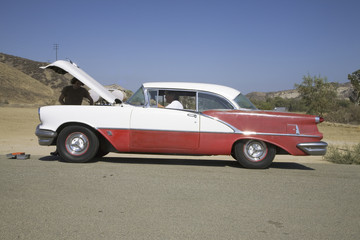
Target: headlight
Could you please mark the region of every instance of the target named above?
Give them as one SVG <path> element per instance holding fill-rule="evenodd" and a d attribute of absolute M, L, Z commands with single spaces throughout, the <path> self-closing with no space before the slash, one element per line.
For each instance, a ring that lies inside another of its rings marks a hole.
<path fill-rule="evenodd" d="M 39 120 L 41 123 L 40 110 L 41 112 L 41 107 L 38 108 L 38 114 Z"/>

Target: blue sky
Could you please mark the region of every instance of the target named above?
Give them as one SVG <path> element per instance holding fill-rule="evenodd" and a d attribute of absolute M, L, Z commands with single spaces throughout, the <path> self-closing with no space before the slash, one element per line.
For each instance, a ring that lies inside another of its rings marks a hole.
<path fill-rule="evenodd" d="M 359 18 L 360 0 L 318 0 L 286 1 L 276 0 L 270 1 L 252 0 L 248 1 L 234 0 L 128 0 L 68 1 L 6 0 L 1 2 L 0 13 L 0 52 L 39 61 L 55 61 L 55 51 L 52 44 L 59 44 L 58 59 L 71 59 L 103 85 L 115 83 L 134 91 L 144 82 L 155 81 L 186 81 L 222 84 L 235 88 L 245 93 L 256 91 L 275 91 L 293 89 L 295 83 L 301 83 L 303 75 L 327 77 L 328 81 L 347 82 L 347 75 L 360 68 L 360 22 Z"/>

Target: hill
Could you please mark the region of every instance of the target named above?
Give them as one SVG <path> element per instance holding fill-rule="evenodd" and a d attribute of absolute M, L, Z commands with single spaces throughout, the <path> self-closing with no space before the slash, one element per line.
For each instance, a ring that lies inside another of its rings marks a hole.
<path fill-rule="evenodd" d="M 61 89 L 69 83 L 69 78 L 55 73 L 51 71 L 45 71 L 39 67 L 49 64 L 44 62 L 38 62 L 15 56 L 0 53 L 0 83 L 2 87 L 0 89 L 0 103 L 3 104 L 40 105 L 56 104 Z"/>
<path fill-rule="evenodd" d="M 51 100 L 55 92 L 49 87 L 43 84 L 35 79 L 24 73 L 1 62 L 0 63 L 0 80 L 1 84 L 0 97 L 0 103 L 5 103 L 12 104 L 10 103 L 25 104 L 39 104 L 46 103 L 51 104 Z"/>
<path fill-rule="evenodd" d="M 266 101 L 266 99 L 270 99 L 273 98 L 278 97 L 286 99 L 298 98 L 299 96 L 299 92 L 295 89 L 291 89 L 293 90 L 288 90 L 272 92 L 253 92 L 249 93 L 246 95 L 250 100 L 257 101 Z M 343 83 L 338 85 L 337 92 L 338 98 L 343 99 L 349 99 L 352 90 L 352 86 L 350 82 L 346 82 L 348 83 Z"/>

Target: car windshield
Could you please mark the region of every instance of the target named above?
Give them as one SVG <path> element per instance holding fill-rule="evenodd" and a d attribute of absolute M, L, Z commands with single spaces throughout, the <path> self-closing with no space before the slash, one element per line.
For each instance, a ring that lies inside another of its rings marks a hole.
<path fill-rule="evenodd" d="M 234 100 L 239 106 L 241 108 L 253 110 L 257 110 L 257 108 L 253 104 L 247 97 L 240 93 Z"/>
<path fill-rule="evenodd" d="M 141 88 L 139 88 L 127 102 L 128 104 L 136 106 L 144 106 L 145 104 L 145 97 L 142 86 Z"/>

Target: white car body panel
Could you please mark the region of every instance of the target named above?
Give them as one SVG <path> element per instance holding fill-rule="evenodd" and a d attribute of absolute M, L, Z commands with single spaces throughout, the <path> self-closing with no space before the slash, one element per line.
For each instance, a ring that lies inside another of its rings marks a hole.
<path fill-rule="evenodd" d="M 200 117 L 200 132 L 207 132 L 226 133 L 234 133 L 234 130 L 227 125 L 216 119 L 207 117 L 202 115 Z"/>
<path fill-rule="evenodd" d="M 96 129 L 103 128 L 114 128 L 129 129 L 130 125 L 130 120 L 131 112 L 134 107 L 130 106 L 79 106 L 67 105 L 65 106 L 62 105 L 58 106 L 45 106 L 40 109 L 41 123 L 41 128 L 49 130 L 56 131 L 58 127 L 65 123 L 74 122 L 82 123 L 90 126 Z"/>
<path fill-rule="evenodd" d="M 133 109 L 131 118 L 131 122 L 130 129 L 153 130 L 159 130 L 178 131 L 195 132 L 199 132 L 199 118 L 197 113 L 190 113 L 186 111 L 182 111 L 173 109 L 159 108 L 145 108 L 139 107 Z"/>
<path fill-rule="evenodd" d="M 148 130 L 171 131 L 200 132 L 212 132 L 233 133 L 232 129 L 223 123 L 214 119 L 199 115 L 201 114 L 181 110 L 158 108 L 149 108 L 135 107 L 125 104 L 121 106 L 74 106 L 70 105 L 64 106 L 45 106 L 40 109 L 41 123 L 41 128 L 44 129 L 55 131 L 64 123 L 74 122 L 83 123 L 97 129 L 103 128 L 108 129 L 129 129 Z"/>

